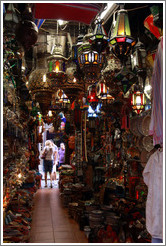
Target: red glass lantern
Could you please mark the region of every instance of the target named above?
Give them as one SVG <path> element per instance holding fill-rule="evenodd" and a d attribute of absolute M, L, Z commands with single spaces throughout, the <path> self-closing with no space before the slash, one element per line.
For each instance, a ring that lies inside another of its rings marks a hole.
<path fill-rule="evenodd" d="M 90 104 L 90 106 L 93 107 L 91 108 L 95 110 L 99 100 L 96 93 L 96 86 L 95 85 L 91 85 L 90 87 L 89 85 L 88 92 L 88 98 L 87 96 L 88 101 Z"/>
<path fill-rule="evenodd" d="M 107 97 L 108 91 L 107 87 L 104 82 L 99 82 L 97 85 L 97 94 L 98 98 L 99 98 L 103 99 Z"/>
<path fill-rule="evenodd" d="M 144 109 L 146 102 L 146 98 L 144 93 L 139 90 L 135 90 L 137 91 L 134 91 L 131 97 L 131 104 L 134 111 L 138 114 L 140 114 Z"/>

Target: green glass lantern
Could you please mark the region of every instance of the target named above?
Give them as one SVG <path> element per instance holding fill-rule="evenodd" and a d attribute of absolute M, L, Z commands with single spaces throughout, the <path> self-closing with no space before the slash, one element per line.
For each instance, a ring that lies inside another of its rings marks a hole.
<path fill-rule="evenodd" d="M 48 70 L 47 77 L 56 84 L 57 87 L 59 87 L 65 82 L 67 78 L 66 71 L 66 66 L 67 58 L 63 56 L 62 51 L 62 46 L 60 44 L 56 44 L 54 47 L 52 55 L 47 58 L 48 66 Z"/>
<path fill-rule="evenodd" d="M 130 53 L 131 49 L 135 44 L 136 43 L 134 39 L 131 35 L 129 20 L 127 10 L 122 9 L 118 11 L 116 23 L 111 35 L 110 40 L 110 44 L 112 48 L 112 51 L 121 61 L 123 64 L 127 59 L 127 57 Z M 115 19 L 115 16 L 114 17 Z"/>

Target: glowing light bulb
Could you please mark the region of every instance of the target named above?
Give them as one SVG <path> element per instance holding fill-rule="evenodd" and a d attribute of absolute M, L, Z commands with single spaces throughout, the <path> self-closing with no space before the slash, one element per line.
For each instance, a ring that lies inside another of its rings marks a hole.
<path fill-rule="evenodd" d="M 48 113 L 49 117 L 52 117 L 53 115 L 51 109 Z"/>
<path fill-rule="evenodd" d="M 145 85 L 145 91 L 150 91 L 151 89 L 151 85 L 147 85 L 146 87 Z"/>
<path fill-rule="evenodd" d="M 139 95 L 137 95 L 136 100 L 136 104 L 141 104 L 141 96 Z"/>
<path fill-rule="evenodd" d="M 21 178 L 22 176 L 20 172 L 18 175 L 18 178 Z"/>
<path fill-rule="evenodd" d="M 76 83 L 76 78 L 74 76 L 73 82 Z"/>
<path fill-rule="evenodd" d="M 46 82 L 46 74 L 44 74 L 43 77 L 43 82 Z"/>
<path fill-rule="evenodd" d="M 60 26 L 63 25 L 64 21 L 62 20 L 58 20 L 58 22 Z"/>

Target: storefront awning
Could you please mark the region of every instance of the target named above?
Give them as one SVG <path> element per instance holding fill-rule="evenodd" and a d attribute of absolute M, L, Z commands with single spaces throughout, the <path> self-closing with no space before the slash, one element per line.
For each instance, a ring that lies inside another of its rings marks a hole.
<path fill-rule="evenodd" d="M 76 21 L 81 22 L 86 24 L 90 24 L 98 13 L 103 9 L 104 5 L 105 4 L 99 3 L 35 3 L 34 6 L 34 17 L 37 19 L 60 19 L 68 21 Z"/>

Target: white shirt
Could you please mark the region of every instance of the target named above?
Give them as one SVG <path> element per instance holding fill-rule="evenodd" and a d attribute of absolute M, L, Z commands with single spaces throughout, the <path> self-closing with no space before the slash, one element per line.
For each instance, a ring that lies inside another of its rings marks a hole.
<path fill-rule="evenodd" d="M 148 231 L 151 235 L 152 237 L 157 238 L 163 239 L 163 152 L 158 149 L 156 152 L 151 155 L 144 169 L 143 174 L 144 181 L 145 183 L 148 187 L 148 194 L 146 204 L 146 227 Z"/>
<path fill-rule="evenodd" d="M 54 143 L 53 145 L 54 153 L 57 152 L 56 159 L 57 162 L 58 160 L 58 148 Z"/>

